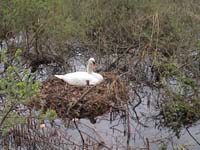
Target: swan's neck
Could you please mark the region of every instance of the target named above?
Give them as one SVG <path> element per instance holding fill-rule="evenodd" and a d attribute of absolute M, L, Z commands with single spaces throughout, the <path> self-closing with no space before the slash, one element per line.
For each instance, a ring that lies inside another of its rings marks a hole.
<path fill-rule="evenodd" d="M 87 73 L 91 74 L 93 71 L 92 65 L 89 65 L 88 63 L 87 68 Z"/>

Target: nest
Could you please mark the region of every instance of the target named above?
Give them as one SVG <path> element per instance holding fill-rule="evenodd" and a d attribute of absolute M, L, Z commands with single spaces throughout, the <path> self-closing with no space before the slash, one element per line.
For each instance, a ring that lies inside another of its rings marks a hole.
<path fill-rule="evenodd" d="M 127 86 L 125 82 L 120 80 L 115 74 L 107 73 L 103 73 L 104 78 L 105 80 L 101 83 L 95 86 L 91 86 L 79 87 L 70 85 L 63 81 L 57 78 L 53 78 L 46 80 L 48 81 L 43 82 L 40 91 L 39 96 L 31 102 L 30 107 L 42 108 L 45 111 L 49 109 L 55 110 L 58 116 L 62 118 L 93 118 L 101 115 L 111 110 L 116 111 L 124 110 L 124 107 L 127 101 Z"/>

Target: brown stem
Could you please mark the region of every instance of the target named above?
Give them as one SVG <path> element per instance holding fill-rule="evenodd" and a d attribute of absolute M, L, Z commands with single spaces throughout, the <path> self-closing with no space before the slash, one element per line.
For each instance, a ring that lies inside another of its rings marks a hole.
<path fill-rule="evenodd" d="M 3 117 L 0 123 L 0 128 L 1 128 L 5 120 L 9 114 L 13 109 L 15 105 L 14 104 L 12 105 L 11 106 L 4 116 Z"/>
<path fill-rule="evenodd" d="M 97 86 L 95 85 L 93 86 L 84 93 L 83 93 L 79 99 L 69 107 L 67 113 L 68 111 L 68 114 L 72 107 L 73 109 L 73 105 L 74 106 L 81 100 L 90 92 L 93 90 L 91 89 L 93 89 Z"/>
<path fill-rule="evenodd" d="M 83 136 L 79 128 L 78 129 L 78 125 L 77 125 L 75 120 L 74 119 L 74 123 L 81 137 L 82 141 L 82 150 L 84 150 L 85 141 Z"/>
<path fill-rule="evenodd" d="M 131 134 L 130 131 L 131 133 L 130 129 L 131 131 L 130 127 L 131 129 L 130 124 L 130 120 L 129 116 L 130 118 L 129 113 L 129 107 L 127 102 L 127 150 L 129 149 L 130 139 Z"/>
<path fill-rule="evenodd" d="M 186 130 L 193 140 L 199 145 L 200 145 L 200 142 L 198 141 L 197 140 L 191 133 L 189 130 L 188 126 L 186 129 Z"/>

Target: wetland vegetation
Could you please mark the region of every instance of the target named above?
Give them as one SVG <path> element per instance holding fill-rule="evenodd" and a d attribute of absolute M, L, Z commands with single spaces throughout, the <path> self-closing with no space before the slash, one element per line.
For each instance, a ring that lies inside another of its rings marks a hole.
<path fill-rule="evenodd" d="M 194 0 L 105 0 L 59 0 L 55 1 L 43 0 L 0 0 L 0 96 L 0 111 L 1 147 L 5 149 L 17 148 L 28 149 L 122 149 L 155 149 L 151 145 L 156 144 L 156 149 L 196 149 L 200 147 L 200 139 L 199 132 L 191 133 L 190 129 L 194 126 L 199 128 L 200 110 L 200 8 L 200 1 Z M 108 142 L 104 140 L 96 129 L 91 127 L 91 132 L 95 132 L 95 137 L 82 130 L 90 127 L 67 118 L 63 118 L 59 130 L 54 121 L 59 118 L 55 110 L 49 109 L 43 111 L 28 107 L 33 98 L 40 93 L 40 88 L 44 80 L 57 73 L 65 73 L 73 70 L 73 61 L 83 64 L 92 55 L 100 65 L 97 71 L 118 74 L 119 78 L 127 83 L 129 101 L 125 104 L 117 103 L 117 107 L 126 109 L 106 110 L 107 118 L 103 115 L 94 122 L 94 118 L 89 118 L 94 123 L 104 119 L 111 122 L 117 120 L 117 125 L 112 126 L 110 130 L 118 130 L 116 126 L 121 125 L 120 132 L 126 139 L 121 144 L 115 136 L 115 142 Z M 133 136 L 137 126 L 147 127 L 149 124 L 141 118 L 154 120 L 155 128 L 169 131 L 174 136 L 181 139 L 182 131 L 187 132 L 191 140 L 195 142 L 194 148 L 184 143 L 178 144 L 166 142 L 167 137 L 157 139 L 142 137 L 143 141 L 139 146 L 134 143 Z M 144 102 L 148 109 L 153 109 L 151 116 L 138 109 Z M 79 138 L 71 138 L 70 133 L 74 132 Z M 45 128 L 38 126 L 47 121 Z M 67 129 L 72 128 L 71 132 Z"/>

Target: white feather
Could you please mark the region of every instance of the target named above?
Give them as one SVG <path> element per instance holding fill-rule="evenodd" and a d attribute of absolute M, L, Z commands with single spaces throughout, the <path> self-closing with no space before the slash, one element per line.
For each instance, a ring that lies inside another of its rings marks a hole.
<path fill-rule="evenodd" d="M 70 73 L 63 75 L 54 75 L 58 78 L 63 80 L 69 84 L 72 85 L 80 86 L 84 86 L 88 84 L 89 82 L 89 85 L 95 85 L 101 83 L 103 80 L 103 76 L 97 73 L 94 73 L 93 71 L 92 64 L 94 63 L 94 59 L 92 58 L 90 59 L 89 59 L 87 68 L 87 72 L 78 72 Z"/>

